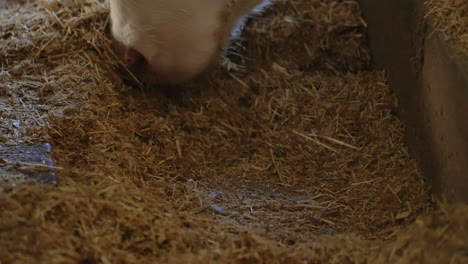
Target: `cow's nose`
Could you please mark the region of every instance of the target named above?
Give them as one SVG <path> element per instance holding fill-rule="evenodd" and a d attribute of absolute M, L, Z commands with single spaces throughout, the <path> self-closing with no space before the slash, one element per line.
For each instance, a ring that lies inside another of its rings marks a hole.
<path fill-rule="evenodd" d="M 122 58 L 124 63 L 130 66 L 134 66 L 136 64 L 144 63 L 145 61 L 144 57 L 139 52 L 132 48 L 127 48 L 127 47 L 123 49 L 123 54 Z"/>
<path fill-rule="evenodd" d="M 129 67 L 140 67 L 146 63 L 144 56 L 136 50 L 134 48 L 128 47 L 122 44 L 118 43 L 116 43 L 116 49 L 117 54 L 125 65 Z"/>

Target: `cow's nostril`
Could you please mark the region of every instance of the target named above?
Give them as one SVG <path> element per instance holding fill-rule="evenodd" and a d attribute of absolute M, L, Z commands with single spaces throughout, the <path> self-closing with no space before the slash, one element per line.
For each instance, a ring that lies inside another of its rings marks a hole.
<path fill-rule="evenodd" d="M 145 63 L 146 63 L 145 58 L 136 50 L 132 48 L 124 46 L 124 45 L 119 43 L 115 43 L 115 50 L 117 54 L 125 65 L 131 67 L 135 66 L 138 67 Z"/>
<path fill-rule="evenodd" d="M 132 48 L 125 47 L 123 50 L 122 58 L 124 63 L 130 66 L 134 66 L 139 65 L 145 63 L 145 60 L 143 56 L 136 50 Z"/>

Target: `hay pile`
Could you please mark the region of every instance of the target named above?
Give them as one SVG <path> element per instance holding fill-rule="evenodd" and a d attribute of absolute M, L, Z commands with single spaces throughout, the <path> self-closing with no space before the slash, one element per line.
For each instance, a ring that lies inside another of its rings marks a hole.
<path fill-rule="evenodd" d="M 2 115 L 1 133 L 7 144 L 51 141 L 60 179 L 58 186 L 40 186 L 26 182 L 3 181 L 0 197 L 0 263 L 189 263 L 388 263 L 429 263 L 434 256 L 460 263 L 466 262 L 467 207 L 451 206 L 435 209 L 428 189 L 414 160 L 408 155 L 400 122 L 393 112 L 397 104 L 385 83 L 384 73 L 368 70 L 369 54 L 364 35 L 365 27 L 355 1 L 324 1 L 314 0 L 280 1 L 265 14 L 265 19 L 252 21 L 246 31 L 245 51 L 236 51 L 246 58 L 232 57 L 231 61 L 246 66 L 236 70 L 219 69 L 210 76 L 179 89 L 155 88 L 141 92 L 134 77 L 123 68 L 112 51 L 107 29 L 108 19 L 106 5 L 97 1 L 44 1 L 27 3 L 9 0 L 1 11 L 0 46 L 2 57 L 0 74 Z M 11 120 L 19 120 L 22 126 L 9 126 Z"/>
<path fill-rule="evenodd" d="M 440 32 L 445 39 L 451 41 L 462 56 L 464 62 L 468 63 L 468 2 L 464 0 L 429 0 L 425 2 L 429 10 L 428 14 L 433 18 L 435 29 Z"/>

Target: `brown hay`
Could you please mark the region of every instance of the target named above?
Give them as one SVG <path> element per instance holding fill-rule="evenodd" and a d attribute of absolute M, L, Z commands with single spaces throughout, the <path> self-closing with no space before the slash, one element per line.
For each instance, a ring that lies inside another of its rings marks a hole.
<path fill-rule="evenodd" d="M 389 259 L 408 264 L 407 252 L 420 243 L 428 249 L 433 248 L 424 242 L 433 231 L 439 235 L 428 238 L 450 240 L 452 232 L 457 232 L 442 257 L 461 245 L 458 238 L 467 237 L 467 230 L 460 220 L 466 220 L 467 207 L 437 211 L 413 224 L 414 220 L 432 209 L 431 196 L 416 164 L 406 150 L 401 123 L 393 113 L 397 103 L 386 85 L 383 73 L 368 71 L 369 54 L 364 36 L 365 24 L 360 17 L 358 5 L 353 1 L 320 1 L 316 0 L 280 1 L 265 14 L 266 19 L 251 22 L 247 30 L 246 52 L 238 51 L 256 62 L 235 58 L 230 60 L 247 68 L 229 71 L 220 68 L 208 78 L 196 81 L 177 91 L 158 88 L 143 93 L 131 86 L 136 80 L 119 62 L 111 49 L 107 31 L 108 11 L 100 1 L 44 1 L 28 3 L 11 2 L 1 11 L 0 50 L 4 56 L 0 72 L 2 115 L 1 134 L 11 143 L 49 141 L 54 145 L 53 155 L 61 169 L 59 186 L 41 186 L 19 182 L 4 182 L 0 198 L 0 262 L 5 263 L 199 263 L 374 263 Z M 20 120 L 23 125 L 13 129 L 7 122 L 12 119 Z M 447 223 L 455 223 L 448 229 L 438 230 Z M 424 260 L 427 255 L 418 254 L 415 259 Z M 407 234 L 415 234 L 409 242 Z"/>
<path fill-rule="evenodd" d="M 468 240 L 466 236 L 468 228 L 468 207 L 464 205 L 449 205 L 443 204 L 440 210 L 418 219 L 406 229 L 400 232 L 395 241 L 388 243 L 377 243 L 363 240 L 352 235 L 339 235 L 331 237 L 318 237 L 313 240 L 286 248 L 277 246 L 254 235 L 248 234 L 243 234 L 233 241 L 228 241 L 222 250 L 204 251 L 196 255 L 189 255 L 173 257 L 169 262 L 174 263 L 426 263 L 430 264 L 445 263 L 468 263 Z"/>
<path fill-rule="evenodd" d="M 417 219 L 405 232 L 401 232 L 395 241 L 388 244 L 376 259 L 375 263 L 426 263 L 430 264 L 443 263 L 468 263 L 468 238 L 466 235 L 468 231 L 468 220 L 467 205 L 452 205 L 442 204 L 438 210 L 424 217 Z"/>
<path fill-rule="evenodd" d="M 451 41 L 460 53 L 464 62 L 468 62 L 468 2 L 465 0 L 429 0 L 425 2 L 429 10 L 428 17 L 430 14 L 433 19 L 435 29 L 440 32 L 445 39 Z"/>

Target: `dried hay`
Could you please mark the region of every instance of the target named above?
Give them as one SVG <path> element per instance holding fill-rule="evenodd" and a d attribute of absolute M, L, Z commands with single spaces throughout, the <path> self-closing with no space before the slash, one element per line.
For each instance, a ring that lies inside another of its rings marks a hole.
<path fill-rule="evenodd" d="M 280 1 L 265 14 L 266 19 L 253 21 L 247 29 L 244 56 L 255 61 L 235 57 L 230 60 L 246 67 L 230 71 L 220 69 L 207 79 L 199 80 L 179 90 L 165 90 L 157 86 L 151 91 L 139 92 L 135 79 L 117 60 L 108 38 L 106 6 L 98 1 L 71 1 L 9 2 L 1 12 L 0 46 L 2 57 L 0 74 L 2 111 L 1 133 L 8 143 L 48 141 L 54 145 L 54 157 L 61 169 L 59 186 L 40 186 L 23 182 L 3 182 L 0 200 L 0 262 L 5 263 L 201 263 L 371 263 L 392 261 L 402 263 L 424 262 L 432 254 L 446 258 L 466 243 L 466 207 L 461 206 L 433 212 L 413 224 L 414 220 L 432 210 L 430 193 L 415 162 L 406 151 L 401 123 L 393 112 L 397 104 L 386 85 L 383 73 L 368 70 L 369 55 L 364 35 L 365 26 L 355 1 L 324 1 L 314 0 Z M 448 248 L 435 247 L 439 238 L 448 241 Z M 11 126 L 11 120 L 21 121 L 21 126 Z M 420 254 L 421 246 L 432 251 Z"/>
<path fill-rule="evenodd" d="M 468 228 L 467 205 L 443 205 L 440 210 L 419 219 L 405 230 L 400 232 L 396 240 L 392 242 L 383 244 L 364 240 L 352 235 L 341 235 L 317 238 L 313 240 L 286 248 L 277 246 L 272 243 L 250 234 L 244 234 L 220 250 L 203 251 L 196 255 L 186 255 L 182 257 L 178 256 L 171 259 L 170 263 L 314 263 L 425 263 L 429 264 L 448 263 L 468 263 L 468 240 L 466 236 Z"/>
<path fill-rule="evenodd" d="M 435 29 L 440 32 L 445 39 L 453 42 L 456 48 L 460 53 L 464 61 L 468 63 L 468 2 L 465 0 L 429 0 L 424 2 L 429 7 L 428 17 L 430 14 L 433 18 Z"/>

